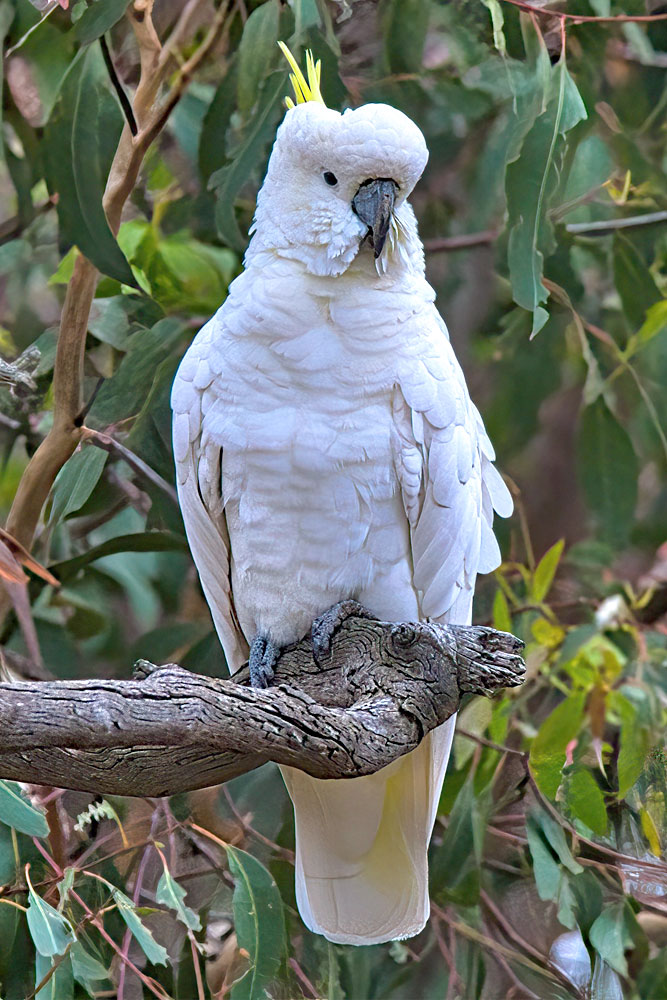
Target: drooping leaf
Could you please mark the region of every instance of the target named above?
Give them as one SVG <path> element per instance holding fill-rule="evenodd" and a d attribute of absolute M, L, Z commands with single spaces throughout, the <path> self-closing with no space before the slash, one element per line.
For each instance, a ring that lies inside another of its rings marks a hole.
<path fill-rule="evenodd" d="M 646 320 L 648 310 L 663 298 L 647 265 L 635 245 L 627 237 L 620 233 L 614 235 L 613 261 L 615 284 L 622 301 L 624 312 L 633 328 L 640 328 Z"/>
<path fill-rule="evenodd" d="M 15 782 L 0 780 L 0 822 L 28 836 L 45 837 L 49 835 L 49 828 L 44 813 L 25 799 L 21 793 L 19 785 Z"/>
<path fill-rule="evenodd" d="M 246 21 L 238 50 L 238 63 L 237 94 L 239 110 L 245 114 L 252 108 L 267 71 L 276 60 L 278 52 L 277 44 L 279 36 L 279 8 L 277 0 L 269 0 L 254 9 Z"/>
<path fill-rule="evenodd" d="M 273 74 L 265 81 L 258 99 L 256 112 L 249 124 L 245 140 L 231 162 L 214 173 L 209 180 L 209 187 L 216 192 L 216 223 L 219 235 L 224 243 L 234 249 L 243 252 L 247 242 L 239 228 L 234 209 L 234 205 L 237 195 L 256 167 L 268 143 L 273 137 L 282 99 L 287 92 L 287 72 Z"/>
<path fill-rule="evenodd" d="M 258 860 L 240 849 L 228 846 L 227 853 L 230 870 L 235 882 L 233 901 L 234 924 L 239 947 L 245 949 L 249 955 L 250 967 L 244 976 L 234 984 L 231 994 L 232 1000 L 265 1000 L 267 988 L 276 977 L 285 953 L 285 928 L 283 906 L 279 891 L 272 876 Z"/>
<path fill-rule="evenodd" d="M 621 975 L 626 976 L 628 972 L 627 961 L 625 957 L 625 949 L 632 946 L 632 936 L 629 929 L 625 901 L 605 907 L 600 915 L 593 924 L 589 934 L 590 942 L 607 964 Z"/>
<path fill-rule="evenodd" d="M 441 843 L 434 852 L 429 874 L 432 894 L 436 900 L 460 902 L 467 905 L 476 903 L 479 895 L 479 874 L 485 829 L 488 819 L 490 804 L 488 789 L 476 796 L 472 781 L 468 780 L 462 785 L 448 819 L 447 829 Z"/>
<path fill-rule="evenodd" d="M 643 771 L 650 748 L 650 736 L 647 730 L 641 723 L 636 714 L 622 723 L 620 738 L 620 747 L 617 764 L 618 788 L 618 794 L 620 798 L 624 798 L 636 782 Z"/>
<path fill-rule="evenodd" d="M 28 928 L 38 954 L 49 957 L 63 954 L 69 945 L 73 943 L 76 939 L 71 923 L 67 918 L 38 895 L 34 890 L 28 876 L 28 893 L 29 903 L 27 913 Z"/>
<path fill-rule="evenodd" d="M 234 57 L 229 65 L 226 75 L 219 84 L 203 120 L 199 143 L 199 166 L 202 177 L 206 183 L 212 174 L 224 165 L 227 152 L 227 133 L 233 113 L 236 109 L 236 84 L 238 69 L 238 60 Z"/>
<path fill-rule="evenodd" d="M 189 907 L 184 902 L 186 894 L 185 890 L 174 880 L 163 859 L 164 869 L 156 890 L 156 901 L 176 911 L 177 918 L 187 927 L 194 931 L 201 929 L 201 922 L 199 916 Z"/>
<path fill-rule="evenodd" d="M 80 941 L 76 941 L 71 948 L 69 954 L 74 979 L 79 983 L 93 996 L 95 992 L 99 990 L 99 983 L 110 978 L 109 972 L 100 961 L 88 952 Z"/>
<path fill-rule="evenodd" d="M 583 767 L 578 767 L 569 773 L 566 785 L 566 802 L 573 815 L 584 823 L 594 832 L 602 836 L 606 834 L 608 826 L 608 821 L 604 798 L 599 786 L 590 771 Z"/>
<path fill-rule="evenodd" d="M 525 138 L 518 158 L 507 167 L 506 188 L 509 233 L 508 260 L 514 298 L 517 303 L 534 314 L 531 338 L 543 327 L 549 317 L 543 306 L 549 296 L 542 281 L 544 260 L 554 249 L 553 226 L 548 214 L 552 197 L 558 185 L 563 136 L 580 121 L 586 118 L 586 109 L 576 86 L 562 58 L 554 70 L 554 90 L 543 113 L 539 116 Z"/>
<path fill-rule="evenodd" d="M 632 523 L 637 494 L 638 459 L 629 436 L 610 411 L 602 398 L 598 399 L 583 411 L 579 430 L 578 451 L 578 467 L 580 477 L 589 506 L 599 526 L 602 538 L 613 545 L 620 545 L 626 542 Z"/>
<path fill-rule="evenodd" d="M 101 476 L 108 457 L 106 452 L 96 447 L 89 445 L 83 447 L 68 460 L 59 473 L 53 486 L 53 500 L 50 516 L 50 523 L 54 525 L 81 508 L 90 497 Z"/>
<path fill-rule="evenodd" d="M 582 692 L 571 695 L 553 710 L 541 726 L 531 746 L 530 753 L 530 765 L 540 790 L 550 798 L 554 799 L 561 780 L 567 744 L 577 735 L 582 722 L 586 695 Z"/>
<path fill-rule="evenodd" d="M 418 69 L 421 65 L 429 17 L 429 3 L 422 0 L 390 0 L 384 6 L 384 21 L 385 59 L 389 73 L 411 73 Z"/>
<path fill-rule="evenodd" d="M 127 345 L 127 352 L 115 374 L 103 384 L 90 411 L 90 419 L 94 419 L 96 426 L 103 426 L 139 413 L 152 384 L 158 365 L 177 348 L 183 334 L 183 322 L 175 317 L 170 317 L 160 321 L 149 330 L 140 330 L 131 337 Z"/>
<path fill-rule="evenodd" d="M 108 225 L 102 203 L 102 199 L 111 163 L 123 125 L 123 116 L 116 100 L 109 91 L 106 70 L 96 45 L 81 50 L 71 65 L 63 81 L 59 95 L 45 131 L 44 148 L 50 190 L 58 195 L 58 216 L 64 238 L 75 245 L 105 274 L 131 286 L 136 286 L 135 278 Z"/>
<path fill-rule="evenodd" d="M 69 954 L 61 961 L 37 952 L 35 959 L 35 987 L 39 984 L 52 967 L 58 962 L 55 971 L 44 986 L 35 995 L 35 1000 L 74 1000 L 74 987 L 71 960 Z"/>
<path fill-rule="evenodd" d="M 166 948 L 156 942 L 151 931 L 142 921 L 132 900 L 117 888 L 113 888 L 112 894 L 120 915 L 150 962 L 154 964 L 167 964 L 168 956 Z"/>
<path fill-rule="evenodd" d="M 120 20 L 129 4 L 130 0 L 96 0 L 93 4 L 85 10 L 74 28 L 74 33 L 78 41 L 83 45 L 89 44 L 109 30 Z"/>

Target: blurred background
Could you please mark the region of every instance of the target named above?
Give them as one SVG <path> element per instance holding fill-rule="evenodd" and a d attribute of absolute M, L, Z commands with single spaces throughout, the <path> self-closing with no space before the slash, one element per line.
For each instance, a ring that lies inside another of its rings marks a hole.
<path fill-rule="evenodd" d="M 431 155 L 413 200 L 426 250 L 427 274 L 517 505 L 512 520 L 496 523 L 505 563 L 479 583 L 474 620 L 514 632 L 526 641 L 528 680 L 517 692 L 465 705 L 432 842 L 432 922 L 416 940 L 369 948 L 336 947 L 306 932 L 295 910 L 292 866 L 293 818 L 277 769 L 269 765 L 223 787 L 164 800 L 109 799 L 42 788 L 23 791 L 27 820 L 9 809 L 18 786 L 0 785 L 0 882 L 0 989 L 7 1000 L 25 996 L 50 974 L 38 997 L 99 996 L 244 996 L 369 998 L 667 997 L 667 781 L 665 745 L 667 617 L 667 8 L 658 0 L 581 0 L 550 4 L 512 0 L 222 0 L 0 1 L 0 35 L 4 40 L 0 200 L 0 519 L 5 524 L 23 472 L 53 423 L 55 346 L 65 294 L 78 295 L 77 262 L 84 255 L 99 271 L 86 328 L 83 392 L 86 433 L 59 470 L 35 532 L 26 529 L 16 505 L 6 527 L 23 523 L 25 545 L 60 585 L 38 573 L 17 584 L 12 538 L 0 540 L 0 575 L 9 583 L 0 638 L 10 677 L 127 677 L 138 657 L 222 676 L 227 671 L 187 548 L 173 486 L 169 394 L 175 369 L 194 334 L 218 307 L 241 264 L 257 192 L 289 87 L 278 38 L 321 59 L 323 97 L 335 109 L 378 100 L 402 109 L 423 129 Z M 122 131 L 146 125 L 128 109 L 140 78 L 140 46 L 164 46 L 149 109 L 166 108 L 128 190 L 117 235 L 106 225 L 102 197 Z M 78 948 L 45 953 L 19 906 L 29 905 L 23 866 L 30 861 L 36 892 L 58 909 L 57 880 L 43 852 L 72 873 L 77 895 L 103 920 L 114 950 L 65 889 L 59 911 L 73 926 Z M 257 894 L 260 932 L 253 946 L 239 920 L 241 867 Z M 180 910 L 168 902 L 170 879 L 188 893 Z M 128 922 L 109 886 L 123 889 L 136 923 Z M 242 978 L 249 952 L 255 956 L 256 986 Z M 128 956 L 152 986 L 128 969 Z"/>

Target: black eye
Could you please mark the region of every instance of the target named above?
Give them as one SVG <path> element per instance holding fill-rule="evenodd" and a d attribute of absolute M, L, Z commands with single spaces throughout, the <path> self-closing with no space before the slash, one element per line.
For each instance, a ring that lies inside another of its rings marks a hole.
<path fill-rule="evenodd" d="M 336 176 L 330 171 L 325 171 L 323 175 L 324 180 L 328 185 L 333 186 L 337 185 L 338 181 Z"/>

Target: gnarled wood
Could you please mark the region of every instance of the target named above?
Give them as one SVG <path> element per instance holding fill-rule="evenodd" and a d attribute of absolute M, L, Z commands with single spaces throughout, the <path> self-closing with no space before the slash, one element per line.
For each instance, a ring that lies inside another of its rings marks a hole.
<path fill-rule="evenodd" d="M 521 684 L 524 672 L 520 639 L 486 627 L 388 623 L 352 616 L 341 625 L 324 660 L 315 663 L 310 636 L 284 650 L 278 663 L 274 686 L 263 690 L 250 687 L 246 667 L 229 681 L 193 674 L 173 664 L 157 667 L 140 660 L 135 680 L 97 680 L 0 684 L 0 777 L 109 794 L 161 796 L 223 782 L 271 760 L 296 767 L 319 778 L 351 778 L 375 772 L 416 747 L 425 734 L 455 713 L 465 691 L 490 695 L 501 688 Z"/>

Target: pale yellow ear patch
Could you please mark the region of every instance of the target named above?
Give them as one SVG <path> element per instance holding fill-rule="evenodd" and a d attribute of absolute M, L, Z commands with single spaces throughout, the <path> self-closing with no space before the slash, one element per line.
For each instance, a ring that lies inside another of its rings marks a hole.
<path fill-rule="evenodd" d="M 311 51 L 306 50 L 306 75 L 305 77 L 292 53 L 284 42 L 280 41 L 278 43 L 293 72 L 289 75 L 294 92 L 295 100 L 288 96 L 284 99 L 288 109 L 298 104 L 309 102 L 315 102 L 325 105 L 320 89 L 321 71 L 321 60 L 315 61 Z"/>

